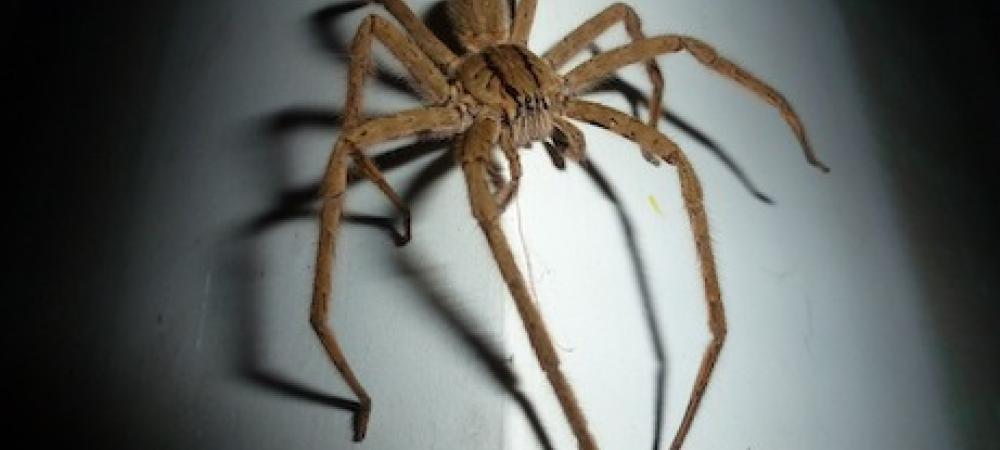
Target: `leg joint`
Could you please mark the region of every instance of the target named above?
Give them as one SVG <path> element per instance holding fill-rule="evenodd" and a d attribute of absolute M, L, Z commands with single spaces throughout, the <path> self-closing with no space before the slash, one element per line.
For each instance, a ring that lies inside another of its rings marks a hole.
<path fill-rule="evenodd" d="M 312 327 L 317 334 L 324 335 L 328 333 L 326 318 L 324 314 L 314 311 L 310 316 L 310 323 Z"/>

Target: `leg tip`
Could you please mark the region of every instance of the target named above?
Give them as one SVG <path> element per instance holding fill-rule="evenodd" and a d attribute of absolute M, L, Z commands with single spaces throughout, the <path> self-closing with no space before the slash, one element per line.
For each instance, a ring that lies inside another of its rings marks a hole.
<path fill-rule="evenodd" d="M 808 163 L 824 173 L 830 173 L 830 168 L 820 161 L 814 157 L 811 156 L 807 158 Z"/>
<path fill-rule="evenodd" d="M 364 440 L 366 436 L 370 414 L 370 409 L 362 407 L 356 413 L 354 423 L 354 436 L 353 440 L 356 442 L 360 442 Z"/>
<path fill-rule="evenodd" d="M 412 236 L 411 229 L 411 222 L 410 215 L 407 210 L 404 214 L 403 232 L 398 232 L 393 229 L 393 233 L 395 238 L 395 243 L 397 247 L 402 247 L 406 245 L 410 242 Z"/>

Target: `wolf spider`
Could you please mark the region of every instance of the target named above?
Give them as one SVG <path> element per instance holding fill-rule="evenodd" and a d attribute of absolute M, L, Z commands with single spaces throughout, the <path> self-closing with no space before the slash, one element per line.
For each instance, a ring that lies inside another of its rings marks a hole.
<path fill-rule="evenodd" d="M 691 164 L 675 143 L 657 130 L 664 84 L 655 56 L 686 50 L 700 63 L 752 91 L 777 108 L 798 139 L 808 162 L 824 171 L 828 170 L 812 153 L 800 120 L 780 93 L 716 53 L 709 45 L 692 37 L 670 34 L 647 38 L 641 30 L 639 17 L 631 7 L 618 2 L 590 18 L 540 57 L 525 48 L 538 0 L 519 0 L 512 14 L 507 0 L 449 0 L 448 7 L 455 35 L 466 53 L 457 56 L 430 31 L 401 0 L 369 0 L 385 7 L 403 29 L 378 15 L 368 15 L 359 26 L 350 48 L 349 84 L 342 131 L 334 147 L 321 187 L 321 222 L 310 320 L 329 357 L 359 400 L 354 422 L 354 440 L 361 441 L 366 433 L 372 401 L 351 368 L 328 323 L 334 246 L 341 218 L 350 161 L 381 190 L 401 213 L 405 221 L 402 244 L 410 239 L 410 211 L 363 149 L 394 139 L 427 133 L 454 137 L 454 151 L 466 178 L 472 213 L 484 233 L 501 274 L 509 288 L 541 368 L 545 371 L 581 449 L 598 448 L 569 383 L 559 368 L 559 359 L 540 313 L 534 304 L 498 221 L 503 209 L 516 192 L 521 173 L 518 150 L 538 141 L 559 143 L 556 155 L 580 162 L 584 157 L 584 135 L 568 118 L 602 127 L 638 144 L 644 156 L 655 165 L 662 160 L 677 168 L 683 200 L 692 228 L 708 306 L 708 323 L 712 338 L 706 349 L 682 421 L 670 448 L 680 448 L 694 419 L 727 333 L 726 322 L 699 181 Z M 372 39 L 378 39 L 405 67 L 414 80 L 415 89 L 428 106 L 362 121 L 361 113 L 363 84 L 372 66 Z M 609 107 L 576 98 L 623 66 L 643 62 L 653 87 L 648 124 Z M 622 21 L 632 42 L 597 55 L 562 75 L 556 71 L 613 25 Z M 498 163 L 495 145 L 508 162 L 510 181 L 495 177 Z"/>

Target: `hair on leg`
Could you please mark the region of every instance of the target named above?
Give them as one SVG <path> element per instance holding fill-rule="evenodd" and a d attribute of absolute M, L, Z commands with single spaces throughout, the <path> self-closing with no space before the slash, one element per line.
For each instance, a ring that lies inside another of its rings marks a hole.
<path fill-rule="evenodd" d="M 708 322 L 712 338 L 704 354 L 681 425 L 671 445 L 671 449 L 679 449 L 689 430 L 700 405 L 727 334 L 726 320 L 708 228 L 708 222 L 703 203 L 703 192 L 694 170 L 683 153 L 674 143 L 657 131 L 614 109 L 598 104 L 578 100 L 569 103 L 567 115 L 605 128 L 637 143 L 678 169 L 682 196 L 690 221 L 703 281 L 708 310 Z"/>
<path fill-rule="evenodd" d="M 363 148 L 393 139 L 429 131 L 460 130 L 462 126 L 461 113 L 447 108 L 423 108 L 404 112 L 391 116 L 369 120 L 343 132 L 338 140 L 330 159 L 321 187 L 322 205 L 310 321 L 329 358 L 359 400 L 354 423 L 354 440 L 363 440 L 366 434 L 372 407 L 370 397 L 353 371 L 328 322 L 332 289 L 333 259 L 336 247 L 336 239 L 340 224 L 347 179 L 347 165 L 353 155 L 360 152 Z M 348 120 L 357 120 L 349 116 Z"/>
<path fill-rule="evenodd" d="M 727 327 L 724 306 L 722 300 L 715 260 L 709 234 L 708 221 L 703 202 L 703 191 L 694 169 L 682 152 L 678 151 L 667 162 L 676 166 L 678 170 L 682 196 L 689 218 L 696 246 L 696 251 L 700 264 L 708 310 L 708 323 L 712 338 L 703 355 L 702 361 L 680 426 L 671 445 L 671 449 L 676 450 L 680 449 L 688 433 L 699 408 L 727 335 Z"/>
<path fill-rule="evenodd" d="M 513 25 L 512 23 L 510 42 L 526 47 L 533 24 L 537 4 L 537 0 L 520 0 L 517 4 L 514 15 Z"/>
<path fill-rule="evenodd" d="M 564 38 L 545 54 L 544 58 L 556 69 L 562 67 L 568 60 L 593 43 L 595 39 L 614 25 L 619 22 L 623 23 L 630 39 L 634 42 L 645 39 L 640 20 L 633 8 L 623 3 L 615 3 L 582 24 Z M 648 102 L 649 108 L 649 115 L 647 122 L 651 127 L 656 128 L 661 115 L 664 86 L 663 74 L 653 54 L 645 62 L 646 70 L 653 87 L 653 91 Z M 644 155 L 649 159 L 649 155 Z"/>
<path fill-rule="evenodd" d="M 406 30 L 420 48 L 438 67 L 446 72 L 458 61 L 458 57 L 433 34 L 430 30 L 402 0 L 369 0 L 370 2 L 382 4 L 385 8 Z"/>
<path fill-rule="evenodd" d="M 546 329 L 542 316 L 532 300 L 523 276 L 518 268 L 500 225 L 500 212 L 487 180 L 488 153 L 498 138 L 499 126 L 495 121 L 487 119 L 476 122 L 459 141 L 461 164 L 466 176 L 472 211 L 485 235 L 502 276 L 508 286 L 540 365 L 553 388 L 581 449 L 596 450 L 596 443 L 589 431 L 584 416 L 568 381 L 559 368 L 559 361 L 556 350 Z"/>
<path fill-rule="evenodd" d="M 564 153 L 566 157 L 575 162 L 580 163 L 584 162 L 586 158 L 586 141 L 581 131 L 574 125 L 570 122 L 560 117 L 553 117 L 553 126 L 557 132 L 553 135 L 562 147 L 560 150 Z"/>

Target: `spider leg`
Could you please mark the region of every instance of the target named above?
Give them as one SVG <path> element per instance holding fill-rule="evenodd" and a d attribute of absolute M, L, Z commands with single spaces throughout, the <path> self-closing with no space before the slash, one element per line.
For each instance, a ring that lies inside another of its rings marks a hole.
<path fill-rule="evenodd" d="M 825 172 L 830 171 L 815 155 L 808 140 L 801 120 L 781 94 L 765 83 L 730 61 L 718 55 L 714 49 L 700 40 L 680 35 L 664 35 L 634 42 L 603 53 L 576 67 L 565 76 L 567 88 L 572 93 L 579 93 L 595 82 L 624 66 L 643 61 L 661 53 L 673 53 L 685 50 L 691 54 L 701 63 L 755 93 L 777 109 L 795 134 L 809 163 Z"/>
<path fill-rule="evenodd" d="M 451 30 L 453 35 L 467 52 L 472 53 L 481 51 L 486 48 L 500 43 L 508 42 L 510 37 L 510 7 L 509 0 L 447 0 L 447 9 L 451 24 Z"/>
<path fill-rule="evenodd" d="M 440 68 L 447 71 L 458 61 L 458 57 L 433 34 L 430 30 L 402 0 L 367 0 L 373 3 L 381 3 L 386 9 L 407 31 L 419 47 Z"/>
<path fill-rule="evenodd" d="M 676 144 L 657 130 L 618 110 L 597 103 L 581 100 L 570 100 L 566 106 L 565 113 L 568 117 L 590 123 L 609 130 L 639 144 L 640 148 L 652 154 L 661 159 L 667 159 L 681 150 Z"/>
<path fill-rule="evenodd" d="M 450 86 L 447 80 L 431 59 L 407 36 L 388 20 L 376 15 L 369 15 L 360 23 L 351 46 L 351 64 L 349 70 L 349 84 L 343 128 L 348 129 L 354 126 L 361 117 L 363 87 L 372 64 L 371 50 L 373 38 L 377 38 L 404 66 L 415 81 L 415 87 L 423 99 L 432 104 L 441 104 L 449 98 Z"/>
<path fill-rule="evenodd" d="M 567 61 L 593 42 L 596 38 L 618 22 L 623 22 L 630 39 L 634 42 L 644 40 L 645 36 L 642 31 L 639 17 L 631 7 L 622 3 L 615 3 L 586 21 L 559 42 L 544 55 L 544 59 L 550 62 L 555 69 L 562 67 Z M 662 72 L 655 58 L 656 54 L 652 54 L 645 60 L 647 74 L 653 86 L 653 92 L 648 103 L 649 109 L 648 124 L 656 129 L 661 113 L 664 84 Z M 644 153 L 644 157 L 653 162 L 651 155 Z"/>
<path fill-rule="evenodd" d="M 403 223 L 404 231 L 398 236 L 397 245 L 402 246 L 407 244 L 411 238 L 411 214 L 409 209 L 399 195 L 388 183 L 382 173 L 372 159 L 360 152 L 353 152 L 352 155 L 356 165 L 361 169 L 362 173 L 378 187 L 389 199 L 399 211 L 403 218 Z"/>
<path fill-rule="evenodd" d="M 568 116 L 600 126 L 638 143 L 678 169 L 682 195 L 692 228 L 703 280 L 708 309 L 708 322 L 712 338 L 703 356 L 700 368 L 694 384 L 682 422 L 671 445 L 672 450 L 680 449 L 698 410 L 727 335 L 726 319 L 709 232 L 708 221 L 703 204 L 703 193 L 694 169 L 677 145 L 659 132 L 614 109 L 594 103 L 582 101 L 571 101 L 567 109 Z"/>
<path fill-rule="evenodd" d="M 516 6 L 510 40 L 513 43 L 526 47 L 528 39 L 533 23 L 537 4 L 537 0 L 520 0 Z"/>
<path fill-rule="evenodd" d="M 488 180 L 489 152 L 499 136 L 499 125 L 494 120 L 486 119 L 475 122 L 459 140 L 460 156 L 468 187 L 472 211 L 485 235 L 502 276 L 507 284 L 525 327 L 531 344 L 542 369 L 546 374 L 575 435 L 580 449 L 597 449 L 596 444 L 587 427 L 586 421 L 568 381 L 559 368 L 559 361 L 556 350 L 546 329 L 542 316 L 532 301 L 523 276 L 518 268 L 500 225 L 500 210 L 490 189 Z"/>
<path fill-rule="evenodd" d="M 699 408 L 727 335 L 727 324 L 709 232 L 708 221 L 703 202 L 703 191 L 694 169 L 682 152 L 676 152 L 668 162 L 674 164 L 678 170 L 682 194 L 693 232 L 701 267 L 708 307 L 708 320 L 712 337 L 706 349 L 681 423 L 671 445 L 671 450 L 677 450 L 681 448 Z"/>
<path fill-rule="evenodd" d="M 377 38 L 399 59 L 414 79 L 417 92 L 427 101 L 433 103 L 443 103 L 448 97 L 450 88 L 447 81 L 431 60 L 405 35 L 394 25 L 384 18 L 374 15 L 368 15 L 360 25 L 351 46 L 351 65 L 349 69 L 349 84 L 343 126 L 345 130 L 353 128 L 362 117 L 361 110 L 363 103 L 363 86 L 369 73 L 372 62 L 371 53 L 373 38 Z M 410 240 L 410 213 L 398 194 L 389 186 L 381 172 L 370 158 L 359 152 L 354 152 L 353 159 L 366 177 L 378 186 L 400 212 L 404 219 L 404 231 L 399 238 L 398 245 L 403 245 Z"/>
<path fill-rule="evenodd" d="M 517 150 L 507 135 L 502 135 L 499 139 L 501 149 L 508 161 L 511 178 L 509 181 L 499 186 L 495 195 L 495 200 L 501 212 L 505 211 L 517 192 L 522 174 L 522 167 Z"/>
<path fill-rule="evenodd" d="M 565 141 L 560 144 L 565 144 L 563 149 L 567 157 L 575 162 L 580 163 L 584 161 L 586 157 L 586 143 L 582 132 L 574 125 L 568 121 L 559 117 L 553 117 L 553 125 L 556 131 L 558 131 L 560 137 Z"/>
<path fill-rule="evenodd" d="M 461 130 L 463 119 L 460 111 L 443 107 L 430 107 L 407 111 L 390 116 L 372 119 L 344 131 L 339 138 L 329 162 L 321 187 L 322 204 L 320 222 L 320 230 L 314 278 L 314 289 L 310 317 L 310 321 L 328 356 L 359 401 L 354 424 L 354 440 L 364 440 L 371 411 L 371 399 L 348 363 L 345 355 L 328 323 L 335 243 L 340 224 L 347 181 L 347 167 L 351 157 L 366 147 L 394 139 L 423 132 L 457 132 Z"/>

